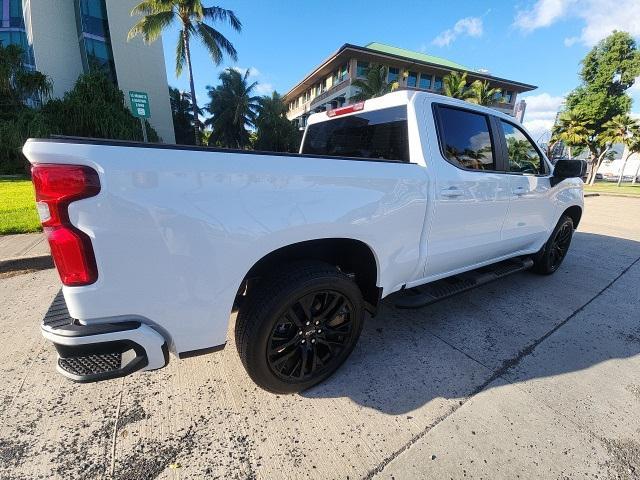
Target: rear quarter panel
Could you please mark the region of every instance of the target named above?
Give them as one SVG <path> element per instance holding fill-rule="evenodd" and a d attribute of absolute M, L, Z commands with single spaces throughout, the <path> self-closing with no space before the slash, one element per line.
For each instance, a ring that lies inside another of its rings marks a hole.
<path fill-rule="evenodd" d="M 426 181 L 424 167 L 413 164 L 325 159 L 248 154 L 31 141 L 23 149 L 31 163 L 61 163 L 89 165 L 98 171 L 102 188 L 98 196 L 71 204 L 69 210 L 71 222 L 91 237 L 100 276 L 95 284 L 82 287 L 63 287 L 71 315 L 87 323 L 125 316 L 137 316 L 164 332 L 177 352 L 206 348 L 224 343 L 232 304 L 242 279 L 254 263 L 273 250 L 292 243 L 319 238 L 354 238 L 370 246 L 378 262 L 378 283 L 386 294 L 413 275 L 419 262 L 421 237 L 426 205 Z"/>

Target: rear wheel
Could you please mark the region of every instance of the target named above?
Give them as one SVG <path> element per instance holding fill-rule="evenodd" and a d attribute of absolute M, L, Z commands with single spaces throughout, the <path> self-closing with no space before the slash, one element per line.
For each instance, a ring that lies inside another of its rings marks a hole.
<path fill-rule="evenodd" d="M 359 337 L 363 325 L 364 307 L 362 296 L 358 287 L 347 275 L 330 265 L 318 262 L 295 263 L 279 274 L 262 280 L 239 313 L 236 326 L 236 342 L 241 359 L 250 377 L 262 388 L 277 393 L 292 393 L 306 389 L 326 379 L 342 364 L 352 351 Z"/>
<path fill-rule="evenodd" d="M 556 226 L 549 239 L 534 259 L 534 264 L 531 270 L 537 273 L 547 275 L 554 273 L 559 267 L 567 254 L 572 238 L 574 228 L 572 219 L 569 216 L 563 215 Z"/>

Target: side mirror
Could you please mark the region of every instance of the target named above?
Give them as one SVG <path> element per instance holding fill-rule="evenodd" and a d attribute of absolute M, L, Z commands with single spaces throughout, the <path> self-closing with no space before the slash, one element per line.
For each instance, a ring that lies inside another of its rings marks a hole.
<path fill-rule="evenodd" d="M 582 178 L 586 174 L 587 164 L 584 160 L 559 160 L 555 165 L 551 182 L 552 187 L 564 180 L 568 178 Z"/>

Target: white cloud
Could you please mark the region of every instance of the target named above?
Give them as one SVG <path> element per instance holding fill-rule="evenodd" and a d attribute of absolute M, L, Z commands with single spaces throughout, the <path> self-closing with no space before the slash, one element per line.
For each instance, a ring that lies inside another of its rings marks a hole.
<path fill-rule="evenodd" d="M 539 139 L 546 140 L 555 121 L 556 115 L 560 109 L 564 101 L 564 97 L 560 96 L 553 96 L 546 93 L 517 97 L 524 99 L 527 105 L 523 124 L 531 134 L 534 140 L 538 141 Z"/>
<path fill-rule="evenodd" d="M 259 95 L 270 95 L 274 90 L 274 86 L 270 83 L 258 83 L 258 84 L 255 89 L 256 93 Z"/>
<path fill-rule="evenodd" d="M 483 33 L 483 23 L 481 17 L 466 17 L 457 21 L 453 27 L 442 32 L 437 37 L 433 39 L 432 43 L 438 46 L 449 46 L 459 35 L 467 35 L 473 37 L 480 37 Z"/>
<path fill-rule="evenodd" d="M 513 25 L 526 33 L 549 26 L 562 19 L 575 18 L 582 19 L 584 26 L 579 35 L 565 38 L 565 46 L 571 46 L 579 41 L 586 46 L 592 46 L 615 30 L 624 30 L 636 37 L 640 36 L 640 1 L 634 0 L 537 0 L 531 8 L 519 11 L 516 15 Z"/>
<path fill-rule="evenodd" d="M 249 78 L 255 78 L 259 76 L 260 75 L 260 71 L 254 67 L 244 68 L 245 67 L 233 66 L 235 67 L 230 67 L 234 70 L 243 75 L 245 74 L 248 69 L 249 71 Z"/>
<path fill-rule="evenodd" d="M 530 10 L 519 11 L 516 16 L 513 24 L 526 32 L 532 31 L 536 29 L 549 26 L 560 18 L 565 14 L 568 7 L 572 0 L 538 0 L 534 6 Z"/>

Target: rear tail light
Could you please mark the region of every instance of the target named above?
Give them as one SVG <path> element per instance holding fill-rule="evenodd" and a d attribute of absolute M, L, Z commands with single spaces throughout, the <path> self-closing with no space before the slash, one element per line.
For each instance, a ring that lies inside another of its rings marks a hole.
<path fill-rule="evenodd" d="M 32 179 L 35 187 L 37 207 L 44 230 L 49 242 L 53 258 L 63 284 L 69 286 L 87 285 L 95 282 L 98 277 L 95 257 L 89 236 L 72 225 L 68 213 L 68 207 L 71 202 L 97 195 L 100 190 L 99 176 L 95 170 L 87 166 L 71 165 L 37 164 L 32 167 Z"/>

